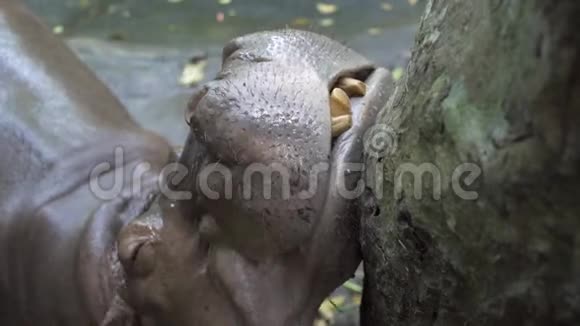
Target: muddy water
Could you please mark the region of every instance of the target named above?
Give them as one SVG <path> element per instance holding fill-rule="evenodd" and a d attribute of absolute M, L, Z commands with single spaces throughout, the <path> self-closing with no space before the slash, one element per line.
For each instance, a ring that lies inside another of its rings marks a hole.
<path fill-rule="evenodd" d="M 182 46 L 195 43 L 206 46 L 216 43 L 221 44 L 234 36 L 262 29 L 280 28 L 289 25 L 299 25 L 326 32 L 344 40 L 350 40 L 373 27 L 395 28 L 415 24 L 422 10 L 423 2 L 419 1 L 414 5 L 415 1 L 403 0 L 382 1 L 378 0 L 332 0 L 322 1 L 336 6 L 322 11 L 317 10 L 317 2 L 312 0 L 116 0 L 26 0 L 35 10 L 43 15 L 51 25 L 63 25 L 65 35 L 95 36 L 101 38 L 124 38 L 131 42 Z M 329 23 L 328 18 L 332 18 L 334 23 Z"/>

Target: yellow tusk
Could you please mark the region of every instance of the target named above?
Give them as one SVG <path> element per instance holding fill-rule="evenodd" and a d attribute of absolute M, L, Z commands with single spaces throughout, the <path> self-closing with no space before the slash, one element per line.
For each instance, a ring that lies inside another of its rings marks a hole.
<path fill-rule="evenodd" d="M 352 126 L 352 116 L 350 115 L 342 115 L 337 117 L 333 117 L 331 121 L 332 137 L 337 137 L 339 136 L 346 131 Z"/>
<path fill-rule="evenodd" d="M 330 97 L 331 117 L 336 117 L 349 114 L 351 113 L 351 106 L 350 99 L 346 93 L 340 88 L 336 88 L 332 90 Z"/>
<path fill-rule="evenodd" d="M 365 83 L 357 79 L 349 77 L 343 77 L 338 81 L 336 86 L 344 90 L 346 94 L 350 97 L 361 97 L 365 95 L 367 86 Z"/>

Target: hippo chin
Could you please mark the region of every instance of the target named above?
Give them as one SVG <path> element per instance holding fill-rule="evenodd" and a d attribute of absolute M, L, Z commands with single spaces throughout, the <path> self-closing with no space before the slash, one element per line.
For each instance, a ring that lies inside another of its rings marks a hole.
<path fill-rule="evenodd" d="M 140 317 L 143 325 L 312 325 L 320 304 L 327 295 L 353 274 L 361 259 L 358 241 L 359 218 L 374 211 L 374 203 L 364 203 L 357 196 L 347 197 L 341 190 L 356 190 L 362 177 L 363 137 L 391 92 L 392 80 L 388 71 L 375 66 L 359 54 L 326 37 L 305 31 L 284 30 L 252 34 L 235 39 L 224 47 L 222 70 L 215 80 L 200 87 L 192 97 L 185 117 L 192 128 L 179 161 L 191 172 L 174 190 L 194 191 L 190 200 L 159 199 L 153 211 L 125 226 L 119 238 L 119 249 L 127 280 L 123 297 Z M 334 120 L 330 112 L 333 88 L 342 77 L 365 81 L 367 95 L 349 100 L 353 118 L 349 129 L 334 138 Z"/>

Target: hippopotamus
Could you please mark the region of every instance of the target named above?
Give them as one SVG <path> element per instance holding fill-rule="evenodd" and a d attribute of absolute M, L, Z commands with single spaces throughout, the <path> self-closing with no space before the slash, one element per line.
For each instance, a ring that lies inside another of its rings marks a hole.
<path fill-rule="evenodd" d="M 0 325 L 88 325 L 111 326 L 311 325 L 322 299 L 352 275 L 361 260 L 358 238 L 358 220 L 373 212 L 374 204 L 351 194 L 361 187 L 364 135 L 391 94 L 391 74 L 349 48 L 320 34 L 289 29 L 257 33 L 236 38 L 224 47 L 222 72 L 194 92 L 185 114 L 190 131 L 178 159 L 164 139 L 136 125 L 122 105 L 69 50 L 18 2 L 0 2 L 0 148 L 6 154 L 0 161 Z M 113 171 L 132 171 L 142 162 L 148 163 L 147 179 L 161 182 L 147 182 L 141 191 L 123 191 L 107 200 L 95 195 L 87 185 L 95 164 L 110 163 L 103 178 L 107 184 Z M 113 154 L 120 145 L 125 151 L 125 159 L 118 163 Z M 257 179 L 249 172 L 268 173 L 275 169 L 270 178 Z M 358 85 L 353 92 L 341 84 Z M 337 102 L 339 106 L 340 116 L 333 113 Z"/>
<path fill-rule="evenodd" d="M 124 298 L 146 325 L 311 325 L 324 298 L 353 274 L 361 260 L 358 238 L 359 219 L 376 212 L 371 196 L 356 196 L 354 189 L 364 190 L 362 165 L 365 134 L 392 92 L 392 78 L 388 70 L 378 67 L 358 53 L 327 37 L 306 31 L 286 29 L 254 33 L 234 39 L 224 47 L 222 69 L 215 79 L 199 87 L 192 96 L 185 117 L 191 129 L 178 163 L 187 170 L 174 182 L 176 191 L 188 191 L 189 197 L 177 200 L 168 198 L 158 201 L 155 211 L 135 220 L 122 230 L 119 240 L 122 264 L 128 272 Z M 362 81 L 366 86 L 363 96 L 350 98 L 351 122 L 346 129 L 336 125 L 331 109 L 336 88 L 344 79 Z M 251 177 L 256 170 L 259 178 Z"/>
<path fill-rule="evenodd" d="M 162 137 L 145 130 L 136 124 L 122 105 L 111 93 L 76 57 L 63 43 L 19 2 L 2 0 L 0 4 L 0 151 L 3 155 L 0 159 L 0 325 L 99 325 L 114 302 L 113 290 L 117 287 L 114 264 L 109 263 L 117 234 L 124 223 L 139 214 L 148 205 L 153 189 L 143 188 L 143 195 L 132 194 L 104 201 L 92 194 L 88 186 L 90 171 L 99 164 L 110 163 L 110 169 L 132 170 L 140 161 L 150 164 L 150 179 L 173 157 L 172 149 Z M 115 147 L 122 147 L 124 160 L 117 166 L 114 152 Z M 112 179 L 103 175 L 104 188 Z"/>

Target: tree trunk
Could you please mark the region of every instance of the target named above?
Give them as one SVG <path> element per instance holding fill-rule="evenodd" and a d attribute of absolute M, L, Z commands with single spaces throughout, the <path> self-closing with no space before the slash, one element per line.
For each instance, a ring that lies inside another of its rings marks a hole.
<path fill-rule="evenodd" d="M 362 314 L 362 325 L 572 325 L 580 322 L 580 193 L 577 189 L 580 182 L 580 0 L 430 0 L 426 9 L 406 76 L 398 84 L 389 104 L 382 110 L 376 126 L 367 137 L 367 181 L 378 199 L 377 214 L 362 220 L 361 238 L 366 274 Z"/>

